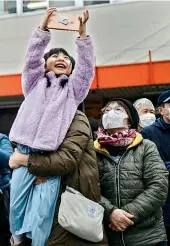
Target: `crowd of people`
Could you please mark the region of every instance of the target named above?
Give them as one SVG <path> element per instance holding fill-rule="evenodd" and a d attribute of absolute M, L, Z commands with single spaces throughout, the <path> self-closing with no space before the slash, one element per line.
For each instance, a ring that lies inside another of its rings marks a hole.
<path fill-rule="evenodd" d="M 94 55 L 91 37 L 86 35 L 86 24 L 89 18 L 88 10 L 84 12 L 84 17 L 79 17 L 79 36 L 76 40 L 78 58 L 76 62 L 64 48 L 54 48 L 43 54 L 52 36 L 47 28 L 49 18 L 56 9 L 52 7 L 46 11 L 42 24 L 34 32 L 29 43 L 22 79 L 22 86 L 25 99 L 20 108 L 9 134 L 9 139 L 6 135 L 0 134 L 0 246 L 93 246 L 170 246 L 170 199 L 169 182 L 170 160 L 169 142 L 170 136 L 170 91 L 163 92 L 159 97 L 157 103 L 159 114 L 156 120 L 156 110 L 151 101 L 145 98 L 138 99 L 134 104 L 123 98 L 113 98 L 101 111 L 101 120 L 89 119 L 81 111 L 77 110 L 88 94 L 94 75 Z M 68 219 L 63 212 L 64 223 L 61 219 L 60 207 L 64 205 L 64 196 L 70 199 L 69 192 L 73 193 L 77 203 L 77 214 L 83 213 L 81 217 L 76 216 L 76 209 L 71 212 Z M 86 224 L 90 220 L 95 224 L 93 238 L 90 230 Z M 102 228 L 102 239 L 98 240 L 99 228 Z M 87 208 L 82 202 L 82 198 L 89 204 Z M 101 214 L 102 220 L 98 219 L 99 209 Z M 71 186 L 71 191 L 67 188 Z"/>

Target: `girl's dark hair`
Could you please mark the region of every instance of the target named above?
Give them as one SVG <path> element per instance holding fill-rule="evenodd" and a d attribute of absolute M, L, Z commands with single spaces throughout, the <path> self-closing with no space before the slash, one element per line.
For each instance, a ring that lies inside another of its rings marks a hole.
<path fill-rule="evenodd" d="M 61 48 L 54 48 L 52 49 L 46 53 L 45 53 L 44 57 L 45 61 L 45 63 L 48 59 L 49 58 L 54 54 L 59 55 L 57 54 L 62 53 L 70 58 L 72 65 L 72 72 L 74 69 L 75 65 L 75 61 L 73 57 L 69 55 L 67 51 L 65 49 Z"/>

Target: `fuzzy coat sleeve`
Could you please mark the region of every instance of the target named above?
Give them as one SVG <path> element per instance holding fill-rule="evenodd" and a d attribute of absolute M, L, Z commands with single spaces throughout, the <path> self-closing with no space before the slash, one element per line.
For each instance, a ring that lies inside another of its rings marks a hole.
<path fill-rule="evenodd" d="M 38 28 L 37 28 L 33 34 L 30 40 L 28 45 L 28 49 L 26 54 L 24 68 L 22 75 L 22 88 L 24 96 L 27 96 L 29 93 L 34 87 L 39 80 L 40 78 L 44 77 L 45 73 L 45 67 L 44 69 L 45 63 L 43 56 L 44 58 L 44 52 L 51 38 L 51 35 L 49 31 L 43 31 Z"/>
<path fill-rule="evenodd" d="M 72 86 L 77 104 L 78 105 L 83 102 L 87 95 L 91 86 L 93 80 L 94 74 L 95 63 L 93 47 L 91 37 L 86 37 L 88 38 L 78 38 L 76 39 L 77 51 L 78 56 L 75 67 L 72 74 L 69 79 L 69 85 Z"/>

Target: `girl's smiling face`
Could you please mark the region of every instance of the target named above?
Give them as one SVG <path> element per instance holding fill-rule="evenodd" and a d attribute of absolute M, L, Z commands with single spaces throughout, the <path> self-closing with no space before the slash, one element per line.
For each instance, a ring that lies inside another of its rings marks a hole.
<path fill-rule="evenodd" d="M 72 70 L 72 64 L 69 56 L 65 55 L 64 53 L 60 52 L 61 53 L 51 55 L 47 60 L 45 66 L 46 73 L 47 72 L 53 71 L 56 75 L 64 75 L 62 74 L 69 76 L 71 74 Z"/>

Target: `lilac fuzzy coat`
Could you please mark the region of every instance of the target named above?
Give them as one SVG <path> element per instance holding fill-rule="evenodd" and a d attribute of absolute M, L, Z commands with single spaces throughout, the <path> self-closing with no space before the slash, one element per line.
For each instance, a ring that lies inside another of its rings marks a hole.
<path fill-rule="evenodd" d="M 78 106 L 86 97 L 90 88 L 94 74 L 94 56 L 92 42 L 90 37 L 86 38 L 77 38 L 76 42 L 77 46 L 78 59 L 72 74 L 68 79 L 68 83 L 63 87 L 59 84 L 63 79 L 67 79 L 67 75 L 62 75 L 57 78 L 53 72 L 50 72 L 45 75 L 45 70 L 44 68 L 45 62 L 43 58 L 45 49 L 51 38 L 51 35 L 49 31 L 43 31 L 37 28 L 30 41 L 26 57 L 25 66 L 22 77 L 22 86 L 25 99 L 20 108 L 9 135 L 11 141 L 26 145 L 32 148 L 37 149 L 50 151 L 51 150 L 57 150 L 57 149 L 63 141 L 76 112 Z M 48 83 L 47 76 L 51 84 L 50 88 L 47 85 Z"/>

